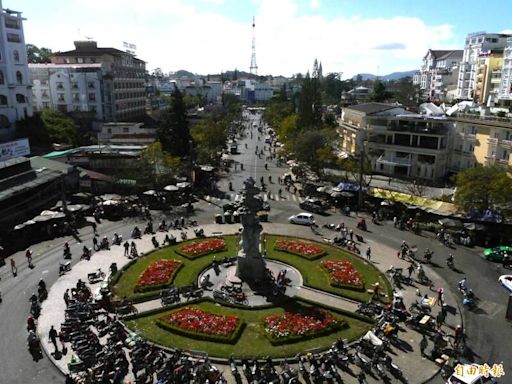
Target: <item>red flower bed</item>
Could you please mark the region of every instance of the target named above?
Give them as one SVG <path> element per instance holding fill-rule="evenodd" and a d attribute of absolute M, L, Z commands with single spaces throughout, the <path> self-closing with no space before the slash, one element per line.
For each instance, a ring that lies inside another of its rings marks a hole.
<path fill-rule="evenodd" d="M 286 240 L 282 239 L 275 242 L 275 249 L 281 251 L 287 252 L 293 254 L 309 259 L 315 259 L 320 257 L 326 254 L 326 251 L 321 247 L 309 242 L 298 240 Z"/>
<path fill-rule="evenodd" d="M 139 277 L 135 290 L 138 291 L 143 291 L 157 289 L 169 284 L 171 281 L 174 274 L 181 266 L 183 262 L 176 260 L 159 260 L 150 264 Z"/>
<path fill-rule="evenodd" d="M 267 336 L 273 342 L 278 342 L 296 341 L 304 338 L 321 335 L 341 328 L 344 324 L 344 322 L 336 319 L 329 311 L 323 310 L 316 310 L 306 314 L 287 312 L 283 314 L 267 316 L 262 321 L 264 330 Z"/>
<path fill-rule="evenodd" d="M 225 341 L 231 341 L 236 337 L 241 327 L 241 320 L 236 316 L 226 316 L 209 313 L 199 309 L 191 307 L 185 307 L 159 319 L 159 324 L 165 328 L 185 334 L 189 336 L 210 339 Z"/>
<path fill-rule="evenodd" d="M 188 258 L 194 258 L 206 255 L 211 253 L 216 252 L 222 251 L 226 249 L 226 244 L 223 238 L 213 238 L 211 239 L 206 239 L 197 241 L 189 242 L 181 246 L 176 252 Z"/>
<path fill-rule="evenodd" d="M 364 289 L 364 281 L 361 275 L 348 260 L 326 260 L 321 262 L 321 265 L 329 274 L 330 281 L 333 286 L 353 288 L 360 289 Z"/>

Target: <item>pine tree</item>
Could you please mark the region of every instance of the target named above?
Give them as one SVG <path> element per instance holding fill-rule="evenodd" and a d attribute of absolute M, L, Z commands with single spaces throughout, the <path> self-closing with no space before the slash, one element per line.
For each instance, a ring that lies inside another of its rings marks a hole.
<path fill-rule="evenodd" d="M 172 92 L 169 108 L 165 109 L 162 114 L 162 118 L 158 130 L 158 136 L 164 151 L 169 152 L 171 155 L 181 157 L 188 156 L 190 153 L 190 144 L 191 138 L 187 118 L 186 108 L 181 91 L 176 87 L 173 93 Z"/>

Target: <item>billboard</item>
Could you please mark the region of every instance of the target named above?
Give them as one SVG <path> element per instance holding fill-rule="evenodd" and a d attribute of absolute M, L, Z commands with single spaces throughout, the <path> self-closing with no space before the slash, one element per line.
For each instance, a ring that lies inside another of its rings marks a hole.
<path fill-rule="evenodd" d="M 0 161 L 5 161 L 16 157 L 25 156 L 30 154 L 29 140 L 25 138 L 26 139 L 21 139 L 14 141 L 4 143 L 0 143 Z"/>

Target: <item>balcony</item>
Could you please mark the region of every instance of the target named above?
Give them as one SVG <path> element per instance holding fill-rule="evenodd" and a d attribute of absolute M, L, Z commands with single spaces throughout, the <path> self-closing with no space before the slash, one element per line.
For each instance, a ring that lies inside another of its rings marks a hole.
<path fill-rule="evenodd" d="M 487 143 L 491 145 L 497 145 L 498 143 L 498 139 L 496 138 L 492 138 L 490 137 L 486 139 Z"/>
<path fill-rule="evenodd" d="M 465 132 L 463 136 L 464 140 L 472 142 L 476 142 L 477 139 L 476 134 L 466 133 Z"/>
<path fill-rule="evenodd" d="M 499 143 L 500 146 L 504 148 L 511 149 L 512 149 L 512 140 L 500 140 Z"/>
<path fill-rule="evenodd" d="M 406 166 L 410 167 L 412 164 L 410 156 L 408 157 L 403 158 L 394 156 L 391 156 L 386 158 L 385 155 L 381 155 L 376 161 L 376 163 L 395 166 Z"/>

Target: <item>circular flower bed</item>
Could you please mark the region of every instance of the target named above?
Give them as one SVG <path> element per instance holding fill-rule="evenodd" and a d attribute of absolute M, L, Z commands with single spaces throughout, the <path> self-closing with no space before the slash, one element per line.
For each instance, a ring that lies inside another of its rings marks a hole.
<path fill-rule="evenodd" d="M 323 268 L 328 272 L 331 285 L 338 287 L 345 288 L 349 288 L 353 289 L 364 290 L 364 281 L 361 275 L 348 260 L 325 260 L 320 263 Z"/>
<path fill-rule="evenodd" d="M 182 266 L 182 262 L 177 260 L 159 260 L 150 264 L 139 277 L 135 289 L 136 292 L 142 292 L 150 290 L 156 290 L 170 284 L 177 270 Z"/>
<path fill-rule="evenodd" d="M 239 333 L 242 323 L 237 316 L 232 316 L 218 315 L 203 311 L 197 308 L 189 307 L 185 307 L 159 319 L 158 324 L 163 328 L 192 337 L 208 340 L 228 342 L 233 341 Z"/>
<path fill-rule="evenodd" d="M 222 251 L 226 249 L 226 244 L 223 238 L 210 238 L 212 239 L 207 239 L 189 242 L 182 245 L 175 252 L 179 254 L 190 259 L 192 259 L 206 255 L 211 253 L 218 252 Z"/>
<path fill-rule="evenodd" d="M 284 314 L 267 316 L 262 321 L 264 330 L 266 335 L 273 344 L 278 344 L 297 341 L 310 337 L 316 337 L 340 329 L 346 325 L 343 321 L 337 320 L 328 310 L 318 309 L 306 314 L 301 313 L 285 312 Z"/>
<path fill-rule="evenodd" d="M 317 245 L 310 242 L 299 240 L 290 240 L 280 239 L 275 242 L 275 250 L 282 251 L 299 256 L 312 260 L 324 256 L 327 252 L 321 247 Z"/>

